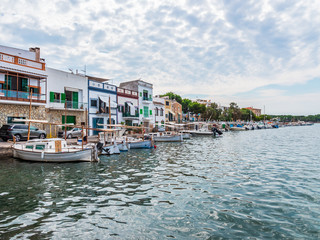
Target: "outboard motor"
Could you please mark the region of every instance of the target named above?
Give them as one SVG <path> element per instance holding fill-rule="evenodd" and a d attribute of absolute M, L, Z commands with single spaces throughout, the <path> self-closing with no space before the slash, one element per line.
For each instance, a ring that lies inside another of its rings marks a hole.
<path fill-rule="evenodd" d="M 220 135 L 224 134 L 223 133 L 215 127 L 214 128 L 213 126 L 212 131 L 214 135 L 215 137 L 217 133 Z"/>
<path fill-rule="evenodd" d="M 103 143 L 99 142 L 98 142 L 96 146 L 99 151 L 101 151 L 103 146 Z"/>

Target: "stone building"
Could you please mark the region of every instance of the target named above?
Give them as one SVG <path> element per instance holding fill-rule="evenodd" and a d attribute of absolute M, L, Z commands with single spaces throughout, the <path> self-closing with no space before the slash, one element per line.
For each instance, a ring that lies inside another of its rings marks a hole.
<path fill-rule="evenodd" d="M 44 59 L 40 58 L 40 48 L 31 48 L 28 50 L 24 50 L 0 45 L 0 126 L 9 123 L 13 123 L 15 119 L 29 119 L 29 113 L 30 99 L 32 103 L 31 119 L 44 120 L 46 119 L 46 112 L 45 107 L 47 99 L 47 95 L 46 91 L 47 87 L 47 83 L 46 64 Z M 38 127 L 42 126 L 39 124 L 32 124 Z"/>

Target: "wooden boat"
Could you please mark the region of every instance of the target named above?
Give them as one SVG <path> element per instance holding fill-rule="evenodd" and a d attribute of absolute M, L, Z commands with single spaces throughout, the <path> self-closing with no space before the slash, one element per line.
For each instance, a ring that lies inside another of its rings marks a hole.
<path fill-rule="evenodd" d="M 130 145 L 130 149 L 147 149 L 154 148 L 154 144 L 152 140 L 151 139 L 145 140 L 142 139 L 128 138 L 128 142 Z"/>
<path fill-rule="evenodd" d="M 175 133 L 169 132 L 160 132 L 156 133 L 149 133 L 149 135 L 148 136 L 152 138 L 155 142 L 182 142 L 183 140 L 183 136 L 184 135 Z"/>
<path fill-rule="evenodd" d="M 62 163 L 64 162 L 95 161 L 99 161 L 97 153 L 97 149 L 95 144 L 87 144 L 82 149 L 82 146 L 72 145 L 68 146 L 66 140 L 57 138 L 53 138 L 51 139 L 42 139 L 30 140 L 25 143 L 14 144 L 12 148 L 13 150 L 13 157 L 16 158 L 28 161 L 49 162 L 58 162 Z"/>

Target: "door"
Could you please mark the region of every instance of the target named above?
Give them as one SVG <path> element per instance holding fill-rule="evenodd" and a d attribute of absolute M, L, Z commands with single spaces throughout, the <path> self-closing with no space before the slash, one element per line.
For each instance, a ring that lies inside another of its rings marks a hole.
<path fill-rule="evenodd" d="M 76 122 L 76 117 L 74 116 L 67 116 L 67 120 L 66 123 L 69 124 L 74 124 L 75 126 Z M 62 119 L 62 124 L 65 124 L 65 117 L 63 114 Z M 67 130 L 73 128 L 71 127 L 67 127 Z M 62 128 L 64 131 L 64 126 Z"/>
<path fill-rule="evenodd" d="M 103 126 L 97 124 L 104 124 L 104 118 L 93 118 L 92 121 L 93 121 L 92 124 L 93 128 L 103 128 Z M 98 135 L 99 131 L 95 130 L 93 130 L 93 135 Z"/>

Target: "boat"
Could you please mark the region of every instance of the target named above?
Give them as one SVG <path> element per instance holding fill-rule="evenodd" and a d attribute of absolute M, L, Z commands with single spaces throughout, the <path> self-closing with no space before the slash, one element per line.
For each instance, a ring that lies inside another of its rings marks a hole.
<path fill-rule="evenodd" d="M 149 133 L 148 137 L 150 137 L 156 142 L 182 142 L 183 140 L 183 136 L 184 135 L 171 132 L 158 132 L 154 133 Z"/>
<path fill-rule="evenodd" d="M 154 148 L 154 144 L 152 140 L 150 139 L 144 139 L 132 138 L 128 137 L 127 139 L 127 143 L 130 144 L 130 149 L 147 149 Z"/>
<path fill-rule="evenodd" d="M 12 146 L 13 152 L 13 157 L 19 159 L 28 161 L 47 162 L 61 163 L 66 162 L 77 162 L 84 161 L 88 162 L 99 161 L 96 145 L 94 144 L 88 144 L 83 146 L 73 145 L 67 145 L 66 140 L 58 138 L 53 138 L 51 139 L 40 139 L 30 140 L 24 143 L 16 143 Z"/>
<path fill-rule="evenodd" d="M 230 126 L 230 130 L 233 131 L 245 131 L 249 130 L 249 129 L 245 127 L 240 124 L 236 124 L 238 125 L 233 126 L 235 125 Z"/>

